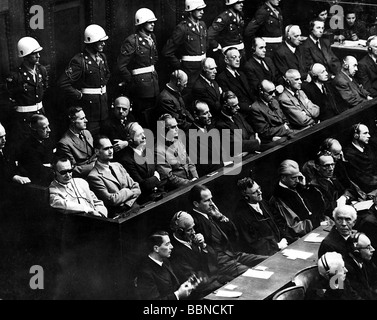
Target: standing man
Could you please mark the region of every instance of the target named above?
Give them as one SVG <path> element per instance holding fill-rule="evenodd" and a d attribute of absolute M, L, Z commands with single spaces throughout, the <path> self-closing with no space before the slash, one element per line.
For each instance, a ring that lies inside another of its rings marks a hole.
<path fill-rule="evenodd" d="M 45 114 L 42 100 L 43 100 L 45 92 L 48 87 L 48 76 L 46 68 L 39 63 L 40 57 L 40 53 L 43 48 L 39 45 L 38 41 L 31 37 L 24 37 L 19 40 L 17 45 L 18 55 L 23 61 L 16 71 L 11 74 L 6 80 L 6 87 L 14 107 L 14 111 L 12 127 L 10 134 L 12 147 L 18 152 L 22 143 L 30 134 L 29 124 L 33 114 Z"/>
<path fill-rule="evenodd" d="M 190 91 L 197 79 L 201 71 L 201 61 L 205 58 L 208 45 L 208 34 L 206 25 L 202 20 L 204 13 L 204 8 L 207 6 L 203 0 L 185 0 L 185 11 L 188 12 L 188 17 L 177 25 L 172 35 L 163 48 L 162 53 L 174 70 L 181 69 L 188 75 L 188 82 L 187 87 Z"/>
<path fill-rule="evenodd" d="M 245 39 L 248 44 L 253 38 L 258 37 L 263 37 L 266 43 L 267 56 L 272 58 L 274 52 L 277 48 L 283 41 L 283 18 L 281 10 L 279 7 L 280 0 L 267 0 L 256 12 L 253 19 L 250 21 L 245 29 Z"/>
<path fill-rule="evenodd" d="M 147 8 L 140 8 L 135 15 L 135 22 L 136 32 L 125 39 L 121 48 L 121 53 L 118 57 L 117 63 L 121 76 L 121 80 L 125 87 L 125 94 L 133 99 L 135 116 L 142 126 L 151 127 L 151 110 L 154 106 L 156 97 L 159 92 L 158 74 L 155 69 L 158 58 L 156 39 L 154 32 L 155 22 L 157 19 L 152 11 Z"/>
<path fill-rule="evenodd" d="M 108 107 L 106 85 L 110 77 L 110 72 L 105 54 L 103 52 L 108 37 L 102 27 L 93 23 L 85 29 L 84 38 L 85 48 L 83 52 L 76 55 L 72 58 L 65 72 L 59 80 L 58 84 L 71 103 L 82 107 L 89 121 L 88 129 L 93 134 L 98 133 L 101 125 L 108 117 Z"/>

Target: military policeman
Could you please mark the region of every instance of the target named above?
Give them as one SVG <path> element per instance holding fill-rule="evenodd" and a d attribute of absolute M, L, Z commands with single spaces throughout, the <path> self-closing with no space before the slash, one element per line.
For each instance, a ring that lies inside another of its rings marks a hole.
<path fill-rule="evenodd" d="M 206 5 L 203 0 L 185 0 L 185 10 L 189 15 L 188 17 L 177 25 L 171 37 L 165 45 L 162 51 L 163 56 L 167 59 L 174 70 L 182 69 L 188 76 L 188 81 L 187 88 L 190 90 L 201 72 L 201 62 L 206 56 L 208 44 L 208 34 L 206 25 L 202 20 L 202 19 Z"/>
<path fill-rule="evenodd" d="M 67 98 L 71 101 L 72 105 L 80 105 L 83 109 L 89 122 L 88 129 L 93 134 L 98 133 L 101 123 L 105 121 L 108 117 L 108 107 L 106 85 L 110 77 L 110 71 L 108 66 L 106 57 L 104 53 L 105 42 L 108 38 L 104 30 L 100 25 L 92 24 L 85 29 L 84 38 L 85 48 L 83 52 L 76 55 L 72 58 L 67 69 L 57 83 L 63 90 Z"/>
<path fill-rule="evenodd" d="M 223 12 L 216 18 L 214 20 L 212 24 L 209 28 L 208 35 L 210 46 L 214 51 L 220 50 L 224 53 L 228 48 L 233 47 L 237 48 L 242 56 L 244 55 L 243 28 L 244 28 L 243 9 L 243 5 L 244 0 L 224 0 L 227 7 L 227 10 Z"/>
<path fill-rule="evenodd" d="M 245 34 L 244 34 L 246 43 L 251 43 L 251 40 L 256 37 L 262 37 L 266 43 L 266 56 L 272 58 L 274 50 L 283 42 L 283 18 L 281 10 L 279 6 L 280 0 L 268 0 L 259 7 L 255 14 L 253 18 L 248 24 L 245 29 Z"/>
<path fill-rule="evenodd" d="M 11 74 L 7 79 L 6 85 L 9 96 L 14 106 L 14 111 L 12 127 L 10 134 L 11 142 L 17 152 L 23 141 L 30 135 L 30 130 L 29 123 L 32 115 L 37 113 L 44 114 L 44 109 L 42 101 L 46 90 L 48 86 L 48 74 L 46 68 L 39 63 L 40 57 L 40 53 L 43 49 L 39 44 L 37 40 L 31 37 L 24 37 L 19 40 L 17 45 L 18 55 L 23 61 L 16 71 Z"/>
<path fill-rule="evenodd" d="M 155 65 L 158 60 L 158 55 L 156 42 L 156 38 L 153 32 L 157 19 L 152 11 L 147 8 L 141 8 L 135 14 L 135 25 L 137 29 L 136 33 L 126 38 L 121 47 L 121 53 L 118 58 L 117 62 L 123 84 L 125 85 L 125 94 L 133 99 L 133 108 L 135 116 L 141 125 L 148 128 L 152 125 L 151 110 L 154 108 L 156 97 L 159 93 L 158 75 L 155 69 Z"/>

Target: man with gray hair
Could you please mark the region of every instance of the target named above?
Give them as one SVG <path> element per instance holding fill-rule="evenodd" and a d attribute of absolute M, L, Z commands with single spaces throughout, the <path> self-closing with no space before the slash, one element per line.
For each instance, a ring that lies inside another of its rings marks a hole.
<path fill-rule="evenodd" d="M 335 87 L 339 92 L 343 100 L 343 101 L 347 103 L 347 107 L 350 108 L 357 106 L 361 103 L 373 99 L 368 91 L 363 88 L 363 86 L 358 83 L 354 77 L 358 69 L 358 62 L 354 56 L 346 56 L 343 60 L 341 70 L 334 79 L 334 83 Z"/>
<path fill-rule="evenodd" d="M 302 84 L 300 72 L 296 69 L 288 69 L 285 73 L 285 88 L 282 94 L 278 97 L 281 107 L 293 129 L 305 129 L 316 124 L 320 113 L 320 108 L 309 99 L 303 90 L 301 90 Z"/>

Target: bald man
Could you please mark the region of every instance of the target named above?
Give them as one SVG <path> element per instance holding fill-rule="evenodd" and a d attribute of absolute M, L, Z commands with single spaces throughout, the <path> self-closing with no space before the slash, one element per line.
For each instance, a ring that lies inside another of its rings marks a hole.
<path fill-rule="evenodd" d="M 364 56 L 360 61 L 359 59 L 358 68 L 359 69 L 356 74 L 356 78 L 359 83 L 363 85 L 365 89 L 369 92 L 372 97 L 377 97 L 377 68 L 376 64 L 377 58 L 377 34 L 368 38 L 367 42 L 367 46 L 368 54 Z"/>
<path fill-rule="evenodd" d="M 302 87 L 307 96 L 312 102 L 320 107 L 320 113 L 318 119 L 322 121 L 333 117 L 348 109 L 344 105 L 343 101 L 339 93 L 333 85 L 329 75 L 328 71 L 324 65 L 320 63 L 314 63 L 309 71 L 309 73 L 312 79 L 311 83 L 304 83 Z"/>
<path fill-rule="evenodd" d="M 179 129 L 187 132 L 194 120 L 193 116 L 187 108 L 184 100 L 182 96 L 183 90 L 187 87 L 188 79 L 188 75 L 184 71 L 180 70 L 175 70 L 170 76 L 169 82 L 158 96 L 157 98 L 156 113 L 157 118 L 164 114 L 170 114 L 177 120 Z M 153 130 L 156 128 L 150 128 Z"/>
<path fill-rule="evenodd" d="M 362 85 L 358 83 L 354 77 L 358 69 L 358 62 L 354 56 L 346 56 L 343 60 L 341 71 L 338 73 L 334 79 L 334 84 L 336 88 L 340 94 L 343 100 L 347 104 L 348 108 L 351 108 L 357 106 L 361 103 L 373 99 L 368 91 L 364 89 Z"/>
<path fill-rule="evenodd" d="M 215 79 L 217 74 L 217 67 L 216 63 L 214 59 L 209 57 L 202 60 L 202 70 L 200 75 L 197 80 L 193 85 L 192 92 L 193 100 L 199 100 L 207 103 L 211 113 L 215 116 L 219 115 L 221 108 L 220 99 L 222 91 L 221 87 L 219 85 Z"/>

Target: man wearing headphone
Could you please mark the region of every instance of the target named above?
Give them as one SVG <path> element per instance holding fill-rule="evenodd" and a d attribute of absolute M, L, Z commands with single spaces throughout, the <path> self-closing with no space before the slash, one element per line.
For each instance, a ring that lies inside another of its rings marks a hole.
<path fill-rule="evenodd" d="M 367 43 L 367 48 L 368 54 L 363 57 L 358 63 L 358 71 L 355 76 L 358 82 L 363 85 L 363 86 L 370 94 L 373 98 L 377 97 L 377 34 L 368 38 Z"/>

